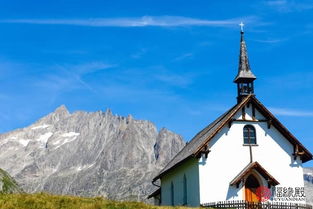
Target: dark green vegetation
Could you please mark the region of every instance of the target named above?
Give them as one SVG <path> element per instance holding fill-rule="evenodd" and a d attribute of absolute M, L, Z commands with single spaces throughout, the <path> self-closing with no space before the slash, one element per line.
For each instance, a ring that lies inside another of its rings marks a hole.
<path fill-rule="evenodd" d="M 23 192 L 18 185 L 15 180 L 12 177 L 11 178 L 7 172 L 1 169 L 0 170 L 0 194 L 4 194 L 19 193 Z"/>
<path fill-rule="evenodd" d="M 148 205 L 140 202 L 124 202 L 107 200 L 99 197 L 93 198 L 89 198 L 70 196 L 65 196 L 46 194 L 47 193 L 29 194 L 22 193 L 20 194 L 0 194 L 0 208 L 3 209 L 175 209 L 188 209 L 185 207 L 160 207 Z"/>

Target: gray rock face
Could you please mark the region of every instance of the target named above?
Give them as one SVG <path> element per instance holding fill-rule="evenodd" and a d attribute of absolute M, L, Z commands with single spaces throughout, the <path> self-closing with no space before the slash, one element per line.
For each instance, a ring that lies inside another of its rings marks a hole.
<path fill-rule="evenodd" d="M 114 199 L 145 200 L 146 196 L 155 188 L 151 184 L 151 180 L 185 144 L 180 136 L 166 129 L 162 129 L 158 132 L 154 124 L 148 121 L 136 120 L 130 116 L 124 117 L 112 115 L 111 111 L 90 113 L 82 112 L 69 113 L 64 105 L 54 111 L 28 127 L 0 135 L 0 166 L 9 172 L 26 192 L 34 192 L 45 191 L 50 193 L 89 196 L 103 196 Z"/>
<path fill-rule="evenodd" d="M 305 189 L 306 199 L 307 203 L 313 205 L 313 168 L 304 168 L 304 179 Z"/>

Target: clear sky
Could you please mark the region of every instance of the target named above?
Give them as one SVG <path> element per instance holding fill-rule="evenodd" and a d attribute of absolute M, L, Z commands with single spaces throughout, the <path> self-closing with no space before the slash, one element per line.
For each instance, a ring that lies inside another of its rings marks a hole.
<path fill-rule="evenodd" d="M 98 0 L 81 1 L 77 0 L 56 0 L 52 1 L 32 0 L 0 0 L 0 133 L 29 125 L 64 103 L 71 113 L 78 110 L 93 111 L 111 109 L 114 114 L 126 116 L 131 113 L 136 119 L 145 119 L 154 122 L 158 128 L 165 127 L 181 135 L 188 141 L 205 126 L 236 103 L 236 87 L 233 81 L 238 69 L 239 43 L 239 24 L 242 20 L 245 24 L 245 36 L 252 70 L 257 77 L 255 84 L 257 98 L 276 115 L 281 122 L 312 152 L 313 152 L 313 26 L 313 2 L 309 1 L 267 0 L 218 1 L 196 0 L 191 1 L 171 0 L 144 1 Z M 307 166 L 313 166 L 311 161 Z"/>

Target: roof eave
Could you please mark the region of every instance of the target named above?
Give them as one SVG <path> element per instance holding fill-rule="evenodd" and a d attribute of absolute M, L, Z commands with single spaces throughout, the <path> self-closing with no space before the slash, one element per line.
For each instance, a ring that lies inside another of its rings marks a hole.
<path fill-rule="evenodd" d="M 189 155 L 189 156 L 180 161 L 176 164 L 170 168 L 158 174 L 152 181 L 153 182 L 154 182 L 159 179 L 160 179 L 165 175 L 175 168 L 179 167 L 181 164 L 190 159 L 196 156 L 192 155 Z"/>
<path fill-rule="evenodd" d="M 227 117 L 227 118 L 212 134 L 208 137 L 207 138 L 202 144 L 193 154 L 194 156 L 198 156 L 199 152 L 202 150 L 203 146 L 205 146 L 216 134 L 220 132 L 220 131 L 232 118 L 237 112 L 240 109 L 248 102 L 250 98 L 254 96 L 253 94 L 250 94 L 242 100 L 231 112 Z"/>
<path fill-rule="evenodd" d="M 249 175 L 252 170 L 256 170 L 259 174 L 263 176 L 263 178 L 268 180 L 268 181 L 271 185 L 275 186 L 279 184 L 281 184 L 271 175 L 256 161 L 257 162 L 250 163 L 230 182 L 230 185 L 233 186 L 239 184 L 242 179 Z"/>
<path fill-rule="evenodd" d="M 158 189 L 148 196 L 147 199 L 149 199 L 158 195 L 161 193 L 161 188 L 158 188 Z"/>
<path fill-rule="evenodd" d="M 304 163 L 313 159 L 313 156 L 311 152 L 305 148 L 305 146 L 282 124 L 270 111 L 268 111 L 262 103 L 254 97 L 253 98 L 253 99 L 259 107 L 260 109 L 264 111 L 263 113 L 267 115 L 273 120 L 272 123 L 287 139 L 291 144 L 295 145 L 299 145 L 303 150 L 305 153 L 303 159 L 302 158 L 303 163 Z"/>
<path fill-rule="evenodd" d="M 256 78 L 255 76 L 251 76 L 247 77 L 249 76 L 245 77 L 242 77 L 238 75 L 234 80 L 233 82 L 235 83 L 246 82 L 246 81 L 251 82 L 257 79 Z"/>

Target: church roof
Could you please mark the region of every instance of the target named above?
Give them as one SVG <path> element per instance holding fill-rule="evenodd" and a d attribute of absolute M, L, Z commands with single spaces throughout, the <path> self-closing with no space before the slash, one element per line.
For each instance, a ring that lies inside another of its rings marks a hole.
<path fill-rule="evenodd" d="M 241 180 L 249 174 L 252 170 L 256 170 L 259 174 L 263 176 L 263 178 L 267 180 L 271 185 L 275 186 L 279 184 L 280 184 L 273 176 L 269 174 L 269 172 L 264 169 L 258 162 L 252 162 L 254 163 L 249 163 L 234 179 L 230 182 L 230 186 L 231 184 L 232 186 L 240 183 Z"/>
<path fill-rule="evenodd" d="M 153 197 L 155 197 L 161 194 L 161 188 L 159 188 L 156 190 L 147 197 L 147 199 L 149 199 Z"/>
<path fill-rule="evenodd" d="M 252 72 L 249 63 L 248 55 L 247 50 L 246 44 L 244 40 L 244 33 L 245 32 L 241 31 L 240 51 L 239 64 L 238 73 L 235 79 L 234 78 L 234 82 L 240 82 L 247 79 L 251 80 L 255 80 L 256 78 L 256 77 Z"/>
<path fill-rule="evenodd" d="M 258 100 L 256 98 L 254 95 L 251 94 L 246 97 L 239 103 L 234 106 L 223 114 L 210 124 L 197 134 L 164 168 L 160 172 L 152 181 L 155 181 L 174 168 L 178 166 L 182 163 L 191 158 L 198 157 L 201 152 L 206 149 L 206 146 L 211 139 L 226 125 L 231 123 L 233 119 L 233 116 L 247 104 L 252 103 L 267 119 L 268 123 L 272 125 L 292 144 L 299 147 L 303 153 L 301 156 L 302 161 L 306 162 L 312 159 L 312 155 L 300 142 L 296 137 L 291 134 L 286 127 L 282 125 L 276 117 Z"/>

